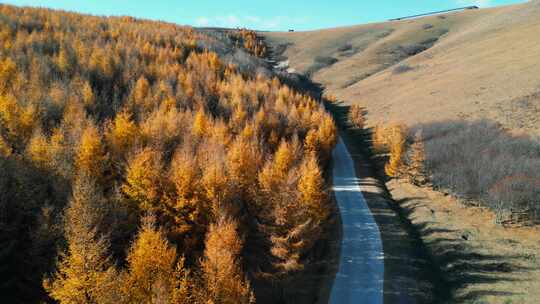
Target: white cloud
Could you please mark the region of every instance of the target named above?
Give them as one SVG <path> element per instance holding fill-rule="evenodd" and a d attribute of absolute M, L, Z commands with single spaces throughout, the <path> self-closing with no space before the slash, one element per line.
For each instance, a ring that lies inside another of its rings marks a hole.
<path fill-rule="evenodd" d="M 461 5 L 475 5 L 481 7 L 486 7 L 491 5 L 492 4 L 492 0 L 457 0 L 456 3 L 456 4 Z"/>
<path fill-rule="evenodd" d="M 240 27 L 245 27 L 260 30 L 282 30 L 286 28 L 295 28 L 293 27 L 307 22 L 307 18 L 293 18 L 286 16 L 277 16 L 266 18 L 255 16 L 242 16 L 231 14 L 231 15 L 212 17 L 200 17 L 196 19 L 195 24 L 197 26 L 209 26 L 233 28 Z"/>
<path fill-rule="evenodd" d="M 209 18 L 205 17 L 200 17 L 196 19 L 195 24 L 196 26 L 205 27 L 203 26 L 207 26 L 211 23 L 210 22 Z"/>

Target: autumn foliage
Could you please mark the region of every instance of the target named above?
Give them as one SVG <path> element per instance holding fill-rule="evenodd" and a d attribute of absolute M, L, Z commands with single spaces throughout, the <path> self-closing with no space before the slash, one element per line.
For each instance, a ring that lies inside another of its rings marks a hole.
<path fill-rule="evenodd" d="M 11 279 L 0 283 L 0 291 L 11 303 L 53 301 L 64 303 L 252 303 L 256 298 L 251 281 L 257 279 L 283 280 L 309 263 L 309 254 L 321 235 L 321 228 L 328 217 L 329 203 L 322 169 L 327 163 L 336 140 L 336 130 L 333 120 L 318 101 L 283 84 L 278 78 L 243 73 L 231 62 L 226 63 L 215 53 L 198 47 L 214 43 L 213 38 L 187 27 L 126 17 L 103 18 L 42 9 L 19 8 L 0 4 L 0 247 L 0 276 Z M 263 42 L 253 31 L 242 30 L 231 33 L 229 44 L 246 49 L 256 57 L 267 53 Z"/>
<path fill-rule="evenodd" d="M 350 107 L 348 114 L 348 118 L 353 127 L 360 129 L 363 129 L 365 124 L 364 109 L 360 106 L 355 104 Z"/>
<path fill-rule="evenodd" d="M 398 177 L 403 173 L 404 163 L 404 159 L 406 151 L 407 137 L 407 130 L 405 126 L 397 124 L 387 126 L 375 125 L 372 136 L 372 142 L 373 148 L 376 153 L 388 153 L 389 159 L 385 167 L 385 173 L 391 177 Z"/>
<path fill-rule="evenodd" d="M 263 41 L 258 36 L 254 31 L 246 29 L 240 29 L 229 34 L 232 41 L 236 43 L 236 46 L 242 47 L 255 56 L 260 57 L 265 57 L 267 54 L 267 48 Z"/>

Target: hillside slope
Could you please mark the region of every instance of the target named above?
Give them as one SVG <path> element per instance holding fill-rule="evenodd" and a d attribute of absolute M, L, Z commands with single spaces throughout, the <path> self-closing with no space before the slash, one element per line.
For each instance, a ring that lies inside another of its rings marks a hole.
<path fill-rule="evenodd" d="M 311 74 L 314 80 L 324 85 L 330 93 L 349 104 L 361 104 L 367 108 L 369 124 L 386 121 L 401 122 L 411 125 L 435 120 L 490 118 L 513 130 L 520 130 L 533 134 L 540 134 L 540 64 L 540 2 L 534 1 L 524 4 L 488 9 L 474 10 L 410 20 L 398 21 L 306 32 L 284 33 L 265 33 L 268 42 L 284 51 L 283 56 L 288 58 L 290 66 L 299 72 Z"/>

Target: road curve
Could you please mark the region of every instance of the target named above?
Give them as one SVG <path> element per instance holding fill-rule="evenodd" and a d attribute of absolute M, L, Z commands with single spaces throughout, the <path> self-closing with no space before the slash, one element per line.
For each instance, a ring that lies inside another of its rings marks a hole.
<path fill-rule="evenodd" d="M 358 178 L 355 173 L 355 167 L 352 159 L 342 139 L 339 138 L 338 143 L 333 152 L 333 189 L 340 212 L 342 224 L 342 235 L 339 268 L 330 295 L 330 304 L 383 303 L 384 261 L 383 248 L 379 229 L 371 212 L 362 194 Z"/>

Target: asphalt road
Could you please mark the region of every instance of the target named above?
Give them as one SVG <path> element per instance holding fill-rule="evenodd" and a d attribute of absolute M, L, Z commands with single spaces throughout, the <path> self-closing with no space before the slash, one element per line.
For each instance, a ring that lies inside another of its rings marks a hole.
<path fill-rule="evenodd" d="M 339 269 L 332 288 L 330 298 L 330 304 L 336 304 L 383 303 L 384 265 L 384 257 L 382 243 L 379 229 L 371 212 L 362 194 L 359 181 L 356 175 L 353 160 L 341 138 L 333 152 L 334 167 L 333 172 L 333 190 L 340 210 L 342 225 L 342 236 Z"/>

